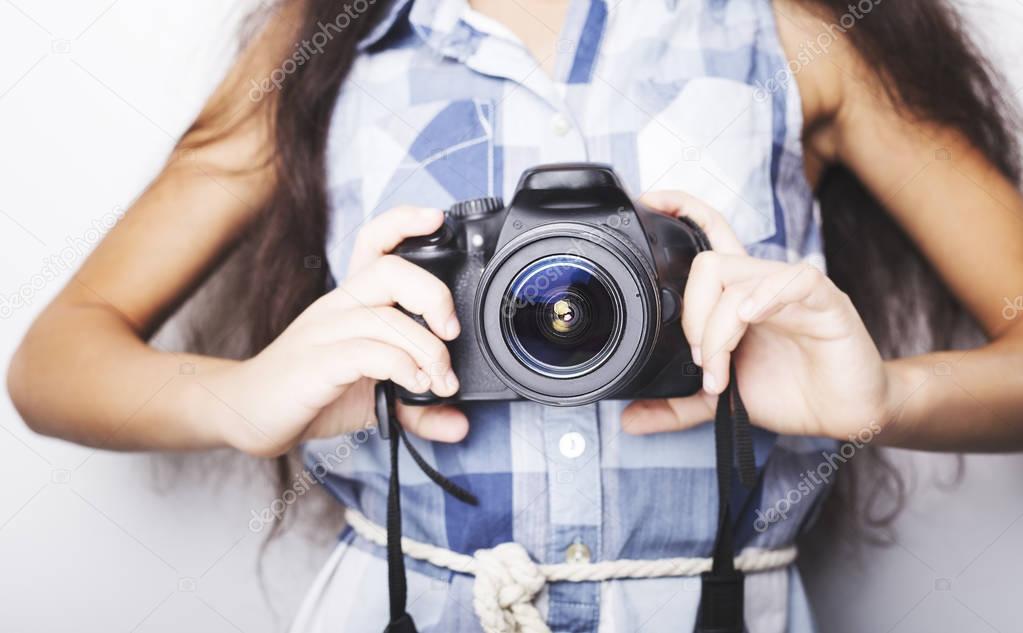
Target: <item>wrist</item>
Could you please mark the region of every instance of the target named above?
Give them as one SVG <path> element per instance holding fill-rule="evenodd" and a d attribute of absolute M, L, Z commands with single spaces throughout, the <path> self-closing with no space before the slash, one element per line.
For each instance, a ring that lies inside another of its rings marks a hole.
<path fill-rule="evenodd" d="M 886 380 L 886 390 L 884 404 L 880 413 L 878 423 L 881 428 L 881 444 L 898 446 L 904 444 L 904 439 L 913 435 L 913 423 L 914 417 L 910 412 L 908 407 L 913 395 L 927 379 L 926 371 L 915 364 L 904 359 L 888 360 L 883 363 Z"/>
<path fill-rule="evenodd" d="M 194 419 L 205 426 L 217 440 L 219 446 L 231 448 L 257 458 L 277 457 L 286 453 L 292 445 L 293 440 L 283 439 L 264 425 L 264 419 L 277 419 L 265 409 L 265 403 L 256 400 L 263 393 L 266 377 L 261 374 L 262 368 L 256 365 L 255 358 L 242 361 L 216 359 L 206 366 L 206 372 L 198 372 L 194 383 L 197 402 L 193 410 Z"/>
<path fill-rule="evenodd" d="M 230 393 L 225 393 L 225 386 L 231 383 L 225 379 L 239 367 L 240 361 L 206 357 L 190 357 L 181 362 L 179 379 L 182 384 L 181 400 L 184 417 L 189 427 L 204 445 L 210 448 L 233 448 L 241 450 L 239 445 L 238 416 L 225 398 L 231 399 Z"/>

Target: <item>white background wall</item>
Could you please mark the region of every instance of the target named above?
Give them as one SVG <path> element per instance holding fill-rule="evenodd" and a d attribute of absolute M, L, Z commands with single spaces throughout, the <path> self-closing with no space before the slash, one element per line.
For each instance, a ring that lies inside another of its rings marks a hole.
<path fill-rule="evenodd" d="M 23 426 L 5 395 L 0 396 L 0 631 L 241 631 L 248 633 L 282 630 L 337 528 L 307 511 L 297 527 L 267 550 L 261 584 L 256 565 L 263 534 L 249 530 L 251 512 L 265 507 L 274 497 L 265 466 L 227 453 L 185 457 L 111 454 L 36 436 Z M 0 7 L 0 296 L 8 296 L 38 277 L 47 259 L 62 255 L 73 267 L 96 238 L 90 229 L 125 208 L 156 172 L 175 139 L 191 120 L 231 58 L 235 28 L 247 5 L 229 0 L 47 0 L 5 0 Z M 900 519 L 897 547 L 836 554 L 813 561 L 809 584 L 820 605 L 824 631 L 1020 631 L 1017 602 L 1023 591 L 1018 572 L 1023 562 L 1023 457 L 969 457 L 963 484 L 948 490 L 935 484 L 955 470 L 951 458 L 910 456 L 917 484 L 909 509 Z M 1022 86 L 1023 4 L 1016 0 L 969 2 L 984 39 L 1018 87 Z M 0 320 L 0 364 L 5 365 L 30 320 L 70 275 L 39 283 L 29 305 Z"/>

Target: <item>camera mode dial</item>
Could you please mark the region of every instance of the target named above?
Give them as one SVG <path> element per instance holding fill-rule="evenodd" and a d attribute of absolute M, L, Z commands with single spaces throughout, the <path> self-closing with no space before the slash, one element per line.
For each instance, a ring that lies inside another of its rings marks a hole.
<path fill-rule="evenodd" d="M 451 218 L 465 219 L 483 216 L 502 210 L 504 206 L 503 200 L 498 197 L 484 197 L 455 203 L 449 209 L 447 213 Z"/>

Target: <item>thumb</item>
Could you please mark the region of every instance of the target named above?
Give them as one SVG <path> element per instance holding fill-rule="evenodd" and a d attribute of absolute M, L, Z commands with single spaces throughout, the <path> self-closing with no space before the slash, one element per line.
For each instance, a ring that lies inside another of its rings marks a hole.
<path fill-rule="evenodd" d="M 411 406 L 399 404 L 397 410 L 398 417 L 403 427 L 416 435 L 428 440 L 449 443 L 455 443 L 464 439 L 468 433 L 469 427 L 468 419 L 463 412 L 451 405 Z"/>
<path fill-rule="evenodd" d="M 624 431 L 630 434 L 639 435 L 686 430 L 702 423 L 713 419 L 717 397 L 702 391 L 694 395 L 682 398 L 651 400 L 637 400 L 628 405 L 623 412 L 621 419 Z"/>

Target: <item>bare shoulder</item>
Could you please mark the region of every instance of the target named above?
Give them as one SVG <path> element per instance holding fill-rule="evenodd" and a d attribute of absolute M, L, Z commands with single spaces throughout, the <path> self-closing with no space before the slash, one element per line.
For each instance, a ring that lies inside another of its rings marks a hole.
<path fill-rule="evenodd" d="M 779 38 L 789 63 L 793 79 L 801 95 L 804 119 L 804 144 L 807 151 L 808 169 L 812 172 L 822 165 L 833 161 L 837 153 L 837 138 L 834 124 L 842 109 L 843 103 L 857 91 L 875 83 L 874 75 L 866 68 L 848 36 L 848 31 L 866 16 L 853 7 L 848 14 L 834 14 L 805 0 L 772 0 Z"/>

